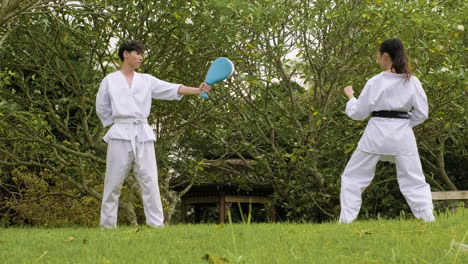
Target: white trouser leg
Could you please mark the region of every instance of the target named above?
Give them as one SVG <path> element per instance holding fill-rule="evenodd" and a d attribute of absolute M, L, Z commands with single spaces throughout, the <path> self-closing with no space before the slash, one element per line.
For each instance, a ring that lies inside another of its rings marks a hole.
<path fill-rule="evenodd" d="M 108 228 L 116 227 L 117 223 L 117 218 L 119 198 L 122 185 L 125 178 L 133 161 L 134 157 L 132 150 L 131 142 L 128 140 L 111 139 L 108 144 L 106 164 L 106 171 L 103 196 L 101 210 L 101 218 L 100 223 L 101 227 Z"/>
<path fill-rule="evenodd" d="M 427 222 L 434 221 L 432 197 L 429 184 L 426 183 L 422 169 L 419 155 L 412 155 L 408 156 L 396 156 L 396 161 L 397 177 L 400 189 L 411 209 L 413 214 L 416 218 L 420 218 Z"/>
<path fill-rule="evenodd" d="M 140 185 L 142 193 L 142 197 L 147 224 L 155 227 L 163 225 L 164 218 L 158 182 L 158 176 L 155 153 L 154 144 L 151 140 L 146 142 L 136 142 L 136 151 L 137 153 L 134 168 L 134 173 Z"/>
<path fill-rule="evenodd" d="M 380 155 L 363 152 L 359 150 L 356 150 L 348 162 L 342 175 L 340 199 L 341 209 L 339 223 L 349 223 L 355 220 L 360 210 L 362 199 L 361 194 L 371 182 L 374 176 L 376 165 L 380 158 Z"/>

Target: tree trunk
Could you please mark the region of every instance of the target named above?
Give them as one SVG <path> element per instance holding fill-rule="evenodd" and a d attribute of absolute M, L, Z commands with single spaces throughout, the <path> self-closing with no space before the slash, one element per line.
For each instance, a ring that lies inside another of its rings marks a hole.
<path fill-rule="evenodd" d="M 441 145 L 439 151 L 437 155 L 437 162 L 438 168 L 442 178 L 447 185 L 448 185 L 451 190 L 458 190 L 457 188 L 450 179 L 447 174 L 445 170 L 445 163 L 444 159 L 445 147 L 445 143 L 448 138 L 449 137 L 445 137 L 442 141 L 441 139 Z"/>

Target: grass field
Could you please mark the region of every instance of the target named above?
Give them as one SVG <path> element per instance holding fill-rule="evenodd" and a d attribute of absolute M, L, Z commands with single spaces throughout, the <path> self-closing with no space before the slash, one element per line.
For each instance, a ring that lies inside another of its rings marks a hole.
<path fill-rule="evenodd" d="M 276 224 L 227 224 L 223 226 L 209 225 L 175 225 L 157 229 L 146 227 L 122 227 L 110 230 L 102 230 L 98 228 L 14 228 L 0 229 L 0 263 L 184 263 L 328 263 L 468 263 L 468 251 L 455 243 L 468 244 L 468 209 L 461 209 L 455 212 L 438 215 L 435 223 L 425 223 L 415 220 L 381 220 L 356 222 L 348 225 L 339 225 L 335 223 L 309 224 L 280 223 Z"/>

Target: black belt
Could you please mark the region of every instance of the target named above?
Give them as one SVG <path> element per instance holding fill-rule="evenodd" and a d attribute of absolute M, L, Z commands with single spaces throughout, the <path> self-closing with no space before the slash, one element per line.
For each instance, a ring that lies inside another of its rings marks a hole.
<path fill-rule="evenodd" d="M 408 112 L 394 111 L 389 111 L 383 110 L 381 111 L 373 111 L 372 113 L 372 117 L 376 117 L 391 118 L 410 119 L 410 116 Z"/>

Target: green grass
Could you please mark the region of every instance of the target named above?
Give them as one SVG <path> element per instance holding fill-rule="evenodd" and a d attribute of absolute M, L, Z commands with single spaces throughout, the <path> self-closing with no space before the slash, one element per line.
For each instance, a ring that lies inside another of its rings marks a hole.
<path fill-rule="evenodd" d="M 451 246 L 452 241 L 467 244 L 468 238 L 468 209 L 461 209 L 456 212 L 439 215 L 435 223 L 425 223 L 415 220 L 397 220 L 361 221 L 346 225 L 339 225 L 335 223 L 315 224 L 298 224 L 290 223 L 268 224 L 227 224 L 223 226 L 209 225 L 182 225 L 168 226 L 162 229 L 125 227 L 109 230 L 102 230 L 98 228 L 14 228 L 0 229 L 0 263 L 193 263 L 225 263 L 216 258 L 224 258 L 230 263 L 378 263 L 468 263 L 468 253 L 462 251 L 459 247 Z M 207 254 L 210 260 L 203 259 Z"/>

